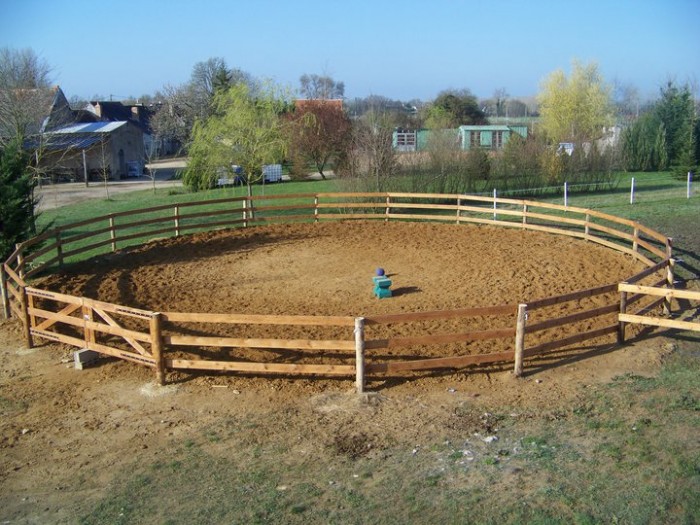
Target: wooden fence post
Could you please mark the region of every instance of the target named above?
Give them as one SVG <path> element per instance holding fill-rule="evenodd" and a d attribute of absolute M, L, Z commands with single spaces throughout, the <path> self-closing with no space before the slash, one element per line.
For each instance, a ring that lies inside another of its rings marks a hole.
<path fill-rule="evenodd" d="M 638 253 L 639 249 L 638 243 L 639 239 L 639 229 L 636 225 L 633 232 L 633 243 L 632 247 L 634 254 Z"/>
<path fill-rule="evenodd" d="M 110 236 L 112 243 L 111 241 L 111 246 L 112 252 L 116 252 L 117 251 L 115 226 L 114 217 L 110 216 L 109 219 Z"/>
<path fill-rule="evenodd" d="M 515 345 L 514 368 L 514 373 L 515 377 L 521 377 L 523 370 L 523 358 L 525 334 L 525 328 L 527 317 L 527 304 L 521 304 L 518 306 Z"/>
<path fill-rule="evenodd" d="M 457 202 L 456 219 L 456 223 L 458 224 L 460 223 L 461 213 L 460 209 L 461 205 L 461 198 L 458 197 Z"/>
<path fill-rule="evenodd" d="M 673 248 L 672 244 L 674 239 L 668 237 L 666 240 L 666 255 L 668 259 L 668 263 L 666 267 L 666 284 L 669 289 L 674 289 L 674 268 L 673 270 L 674 261 L 672 258 Z M 671 311 L 671 299 L 667 296 L 664 300 L 664 304 L 663 308 L 666 315 L 670 315 Z"/>
<path fill-rule="evenodd" d="M 619 321 L 618 324 L 618 332 L 617 336 L 618 344 L 624 344 L 625 340 L 625 331 L 626 323 Z M 628 296 L 627 292 L 622 291 L 620 294 L 620 314 L 624 315 L 626 312 Z M 627 284 L 626 282 L 621 284 Z"/>
<path fill-rule="evenodd" d="M 159 313 L 153 313 L 150 320 L 150 333 L 153 357 L 155 361 L 156 380 L 160 386 L 165 385 L 165 371 L 163 349 L 162 324 L 162 314 L 158 312 Z"/>
<path fill-rule="evenodd" d="M 84 329 L 84 339 L 86 348 L 89 348 L 91 343 L 96 343 L 95 335 L 95 331 L 87 326 L 87 322 L 91 322 L 94 320 L 93 311 L 91 307 L 85 305 L 84 300 L 83 302 L 81 311 L 85 322 Z"/>
<path fill-rule="evenodd" d="M 25 272 L 24 267 L 25 265 L 23 252 L 22 254 L 21 250 L 17 257 L 17 261 L 18 269 L 17 273 L 20 278 L 24 280 Z M 15 245 L 15 250 L 20 249 L 21 245 L 20 243 L 19 243 Z"/>
<path fill-rule="evenodd" d="M 365 318 L 361 317 L 355 318 L 355 327 L 354 331 L 356 356 L 356 389 L 358 394 L 364 393 L 365 381 L 364 373 L 365 363 L 365 355 L 364 357 L 365 345 L 364 334 Z"/>
<path fill-rule="evenodd" d="M 586 213 L 584 229 L 584 240 L 589 241 L 590 239 L 590 213 Z"/>
<path fill-rule="evenodd" d="M 525 202 L 523 205 L 522 219 L 522 223 L 523 229 L 525 229 L 527 225 L 527 218 L 528 206 Z"/>
<path fill-rule="evenodd" d="M 0 294 L 2 298 L 3 315 L 4 319 L 9 319 L 11 316 L 11 311 L 10 307 L 8 291 L 7 286 L 7 276 L 5 271 L 4 264 L 0 264 Z"/>
<path fill-rule="evenodd" d="M 26 285 L 22 284 L 20 287 L 20 298 L 22 315 L 23 329 L 25 341 L 27 345 L 30 349 L 34 347 L 32 334 L 31 333 L 31 324 L 29 310 L 29 305 L 28 296 L 26 290 Z"/>

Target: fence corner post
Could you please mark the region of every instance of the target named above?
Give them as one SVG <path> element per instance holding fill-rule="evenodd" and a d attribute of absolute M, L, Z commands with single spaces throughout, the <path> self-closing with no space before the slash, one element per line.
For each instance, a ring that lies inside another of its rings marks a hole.
<path fill-rule="evenodd" d="M 625 340 L 625 331 L 626 323 L 618 319 L 618 329 L 617 338 L 618 344 L 624 344 Z M 620 307 L 619 311 L 620 315 L 625 315 L 627 307 L 628 293 L 625 291 L 620 291 Z M 624 282 L 620 284 L 628 284 Z"/>
<path fill-rule="evenodd" d="M 527 304 L 518 304 L 515 344 L 514 367 L 514 373 L 515 377 L 521 377 L 523 370 L 523 361 L 525 332 L 525 328 L 527 317 Z"/>
<path fill-rule="evenodd" d="M 358 394 L 362 394 L 364 392 L 365 384 L 365 354 L 364 356 L 365 346 L 364 331 L 365 321 L 365 317 L 359 317 L 355 319 L 355 327 L 354 331 L 356 358 L 356 389 Z"/>
<path fill-rule="evenodd" d="M 7 276 L 5 270 L 4 264 L 0 264 L 0 293 L 2 300 L 3 317 L 7 320 L 11 317 L 11 311 L 10 307 L 8 291 L 7 286 Z"/>
<path fill-rule="evenodd" d="M 31 331 L 31 319 L 29 311 L 29 304 L 28 295 L 26 290 L 26 286 L 23 282 L 20 287 L 20 293 L 22 317 L 23 329 L 25 341 L 28 348 L 30 349 L 34 347 L 33 337 Z"/>
<path fill-rule="evenodd" d="M 162 313 L 157 312 L 152 314 L 150 321 L 150 332 L 152 353 L 155 362 L 156 382 L 161 386 L 165 386 L 165 367 L 163 351 L 162 322 Z"/>

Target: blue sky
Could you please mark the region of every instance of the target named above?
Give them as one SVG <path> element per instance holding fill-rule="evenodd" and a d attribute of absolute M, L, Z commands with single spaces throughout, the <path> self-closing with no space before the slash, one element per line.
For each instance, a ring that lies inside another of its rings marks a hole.
<path fill-rule="evenodd" d="M 192 1 L 170 0 L 0 0 L 0 47 L 31 48 L 53 67 L 53 81 L 61 86 L 68 97 L 127 97 L 153 93 L 167 85 L 186 83 L 195 62 L 222 56 L 229 65 L 297 89 L 299 77 L 305 73 L 327 74 L 345 83 L 347 98 L 373 94 L 401 100 L 434 98 L 442 89 L 467 88 L 480 97 L 488 97 L 502 87 L 512 96 L 536 95 L 544 78 L 555 69 L 570 71 L 572 60 L 597 63 L 606 81 L 634 85 L 643 96 L 655 96 L 665 80 L 700 83 L 700 0 L 615 0 L 551 1 L 526 0 L 338 1 L 206 0 Z"/>

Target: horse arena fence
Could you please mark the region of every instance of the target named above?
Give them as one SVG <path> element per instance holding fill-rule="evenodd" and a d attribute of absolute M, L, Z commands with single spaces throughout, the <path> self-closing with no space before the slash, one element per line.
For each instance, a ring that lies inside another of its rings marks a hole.
<path fill-rule="evenodd" d="M 153 368 L 158 384 L 165 384 L 167 371 L 222 371 L 256 375 L 308 376 L 312 375 L 354 377 L 357 391 L 362 393 L 369 378 L 406 376 L 418 372 L 486 365 L 511 366 L 516 377 L 522 375 L 525 361 L 581 348 L 581 343 L 615 335 L 620 345 L 626 340 L 626 328 L 631 324 L 700 331 L 700 323 L 669 318 L 674 300 L 700 301 L 700 292 L 675 290 L 671 239 L 637 222 L 592 210 L 526 200 L 453 194 L 371 193 L 317 193 L 307 194 L 238 197 L 175 204 L 115 213 L 55 228 L 18 245 L 0 270 L 4 317 L 21 319 L 25 344 L 31 348 L 41 339 L 86 349 Z M 647 268 L 621 282 L 516 304 L 396 314 L 341 316 L 289 315 L 262 315 L 227 313 L 158 312 L 45 290 L 31 285 L 33 276 L 44 274 L 75 260 L 160 238 L 220 228 L 248 227 L 276 223 L 355 220 L 434 221 L 501 226 L 568 236 L 605 246 L 641 261 Z M 445 345 L 494 340 L 507 343 L 505 351 L 438 357 L 388 359 L 377 351 L 425 345 Z M 271 332 L 273 327 L 335 327 L 348 336 L 329 339 L 224 337 L 217 328 L 229 325 L 260 325 Z M 407 337 L 391 333 L 392 324 L 471 319 L 478 317 L 500 320 L 500 328 L 419 335 Z M 334 362 L 310 363 L 220 359 L 225 348 L 306 353 L 330 352 Z M 605 320 L 605 324 L 592 329 L 576 328 L 573 335 L 560 336 L 554 329 L 591 320 Z M 554 305 L 567 305 L 566 314 L 555 317 L 537 314 Z M 606 298 L 605 305 L 592 308 L 580 307 L 581 300 L 598 296 Z M 528 334 L 544 332 L 535 345 L 528 345 Z M 371 338 L 370 329 L 384 326 L 384 336 Z"/>

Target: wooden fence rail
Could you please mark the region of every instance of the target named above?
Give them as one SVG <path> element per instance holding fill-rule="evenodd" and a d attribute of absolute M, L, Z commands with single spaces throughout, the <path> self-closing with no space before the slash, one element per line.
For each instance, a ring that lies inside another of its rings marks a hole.
<path fill-rule="evenodd" d="M 363 391 L 367 375 L 390 374 L 514 361 L 516 375 L 522 374 L 523 360 L 617 332 L 619 341 L 624 341 L 624 325 L 634 323 L 697 330 L 697 323 L 641 316 L 641 312 L 676 299 L 697 299 L 697 293 L 673 289 L 672 240 L 638 223 L 593 210 L 523 200 L 452 194 L 372 193 L 320 193 L 308 194 L 240 197 L 174 204 L 112 214 L 59 227 L 18 245 L 0 268 L 0 285 L 4 317 L 16 316 L 23 321 L 26 344 L 31 347 L 37 337 L 95 351 L 155 368 L 157 381 L 164 382 L 166 370 L 220 370 L 247 373 L 319 374 L 355 377 L 358 390 Z M 644 263 L 648 268 L 623 282 L 535 300 L 519 305 L 501 305 L 440 311 L 370 316 L 285 316 L 203 313 L 154 312 L 51 292 L 27 285 L 29 278 L 87 254 L 115 251 L 137 241 L 221 227 L 245 227 L 276 222 L 342 220 L 347 219 L 433 221 L 495 225 L 565 235 L 593 242 L 629 255 Z M 266 349 L 280 351 L 332 352 L 340 357 L 332 363 L 292 363 L 239 361 L 182 357 L 183 350 L 200 347 L 223 349 Z M 182 327 L 195 324 L 209 327 L 233 325 L 338 327 L 348 330 L 346 338 L 292 339 L 219 335 L 215 332 L 191 334 Z M 491 340 L 506 341 L 512 350 L 480 354 L 382 361 L 379 350 Z M 485 317 L 502 319 L 500 328 L 411 336 L 391 335 L 391 324 Z M 596 323 L 595 327 L 558 339 L 553 335 L 528 347 L 529 337 L 581 322 Z M 530 314 L 567 303 L 567 314 L 527 322 Z M 592 307 L 582 306 L 588 298 L 603 296 L 605 304 Z M 389 335 L 372 336 L 372 330 L 382 325 Z M 635 303 L 642 303 L 633 314 L 627 310 Z"/>

